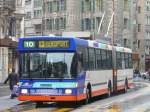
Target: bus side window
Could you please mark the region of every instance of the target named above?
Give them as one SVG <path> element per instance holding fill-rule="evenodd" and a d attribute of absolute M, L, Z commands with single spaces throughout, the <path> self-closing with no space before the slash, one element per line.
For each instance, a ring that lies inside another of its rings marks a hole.
<path fill-rule="evenodd" d="M 75 53 L 72 60 L 71 67 L 71 71 L 70 71 L 73 76 L 76 77 L 78 73 L 82 72 L 83 68 L 83 54 L 81 53 Z"/>

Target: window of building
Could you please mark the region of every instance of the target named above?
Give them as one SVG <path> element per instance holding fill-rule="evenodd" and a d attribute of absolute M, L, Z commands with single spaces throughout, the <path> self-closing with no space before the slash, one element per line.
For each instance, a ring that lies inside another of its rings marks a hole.
<path fill-rule="evenodd" d="M 95 0 L 93 0 L 92 2 L 91 0 L 92 6 L 92 11 L 95 12 L 95 2 L 96 4 Z"/>
<path fill-rule="evenodd" d="M 42 16 L 42 11 L 40 10 L 34 10 L 34 18 L 41 18 Z"/>
<path fill-rule="evenodd" d="M 82 1 L 81 4 L 81 11 L 84 12 L 84 1 Z"/>
<path fill-rule="evenodd" d="M 53 22 L 52 19 L 48 19 L 47 22 L 46 26 L 47 24 L 47 29 L 50 30 L 52 30 L 52 26 Z"/>
<path fill-rule="evenodd" d="M 41 24 L 37 24 L 39 25 L 35 25 L 35 32 L 37 33 L 41 33 Z"/>
<path fill-rule="evenodd" d="M 141 30 L 141 24 L 138 24 L 138 32 L 142 31 Z"/>
<path fill-rule="evenodd" d="M 137 40 L 137 45 L 139 49 L 140 47 L 140 40 Z"/>
<path fill-rule="evenodd" d="M 34 0 L 34 8 L 41 7 L 42 7 L 42 0 Z"/>
<path fill-rule="evenodd" d="M 138 6 L 138 13 L 141 13 L 141 8 L 142 7 Z"/>
<path fill-rule="evenodd" d="M 94 31 L 95 27 L 95 18 L 93 18 L 92 21 L 92 28 Z"/>
<path fill-rule="evenodd" d="M 147 25 L 150 25 L 150 16 L 147 16 Z"/>
<path fill-rule="evenodd" d="M 128 19 L 126 18 L 124 18 L 124 29 L 127 29 L 128 27 Z"/>
<path fill-rule="evenodd" d="M 85 30 L 91 30 L 91 19 L 89 18 L 85 18 Z"/>
<path fill-rule="evenodd" d="M 128 0 L 124 0 L 124 9 L 125 11 L 129 10 L 129 5 Z"/>
<path fill-rule="evenodd" d="M 58 10 L 58 4 L 59 6 L 58 1 L 53 1 L 52 8 L 53 6 L 53 12 L 57 12 Z"/>
<path fill-rule="evenodd" d="M 148 0 L 147 0 L 146 5 L 146 10 L 149 11 L 150 11 L 150 1 Z"/>
<path fill-rule="evenodd" d="M 48 13 L 52 13 L 52 2 L 47 2 L 46 6 L 47 4 L 47 11 Z"/>
<path fill-rule="evenodd" d="M 58 30 L 59 30 L 59 18 L 56 18 L 55 21 L 55 29 Z"/>
<path fill-rule="evenodd" d="M 83 0 L 81 6 L 82 12 L 83 12 L 87 11 L 85 12 L 91 11 L 92 7 L 92 6 L 91 2 L 92 4 L 91 0 Z"/>
<path fill-rule="evenodd" d="M 66 18 L 61 17 L 60 20 L 60 29 L 66 29 Z"/>
<path fill-rule="evenodd" d="M 25 19 L 31 19 L 31 12 L 27 12 L 25 16 Z"/>
<path fill-rule="evenodd" d="M 66 10 L 66 0 L 59 0 L 60 2 L 60 10 L 62 11 Z"/>
<path fill-rule="evenodd" d="M 22 6 L 22 2 L 24 1 L 21 0 L 17 0 L 16 3 L 16 5 L 19 6 L 17 7 Z"/>
<path fill-rule="evenodd" d="M 146 32 L 147 36 L 147 39 L 150 39 L 150 31 L 148 31 Z"/>
<path fill-rule="evenodd" d="M 97 8 L 100 12 L 101 11 L 103 10 L 103 0 L 96 0 Z"/>
<path fill-rule="evenodd" d="M 30 5 L 31 4 L 31 0 L 25 0 L 25 5 Z"/>
<path fill-rule="evenodd" d="M 84 31 L 84 19 L 82 19 L 81 22 L 81 30 Z"/>
<path fill-rule="evenodd" d="M 97 24 L 96 29 L 98 29 L 101 19 L 101 17 L 96 17 L 96 26 Z"/>

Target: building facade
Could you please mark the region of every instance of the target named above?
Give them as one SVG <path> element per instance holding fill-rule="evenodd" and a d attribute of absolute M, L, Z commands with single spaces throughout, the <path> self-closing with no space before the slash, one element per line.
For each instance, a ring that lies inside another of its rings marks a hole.
<path fill-rule="evenodd" d="M 133 38 L 133 50 L 139 54 L 139 59 L 136 67 L 142 72 L 147 71 L 150 67 L 150 0 L 134 0 L 133 2 L 134 10 L 133 14 L 134 21 L 135 25 L 134 23 Z"/>
<path fill-rule="evenodd" d="M 130 23 L 131 21 L 131 5 L 132 5 L 130 0 L 114 0 L 114 21 L 111 21 L 111 17 L 113 13 L 113 0 L 26 0 L 26 6 L 25 4 L 26 9 L 25 28 L 25 34 L 26 36 L 37 35 L 50 35 L 48 34 L 62 35 L 63 32 L 72 32 L 89 31 L 93 37 L 98 39 L 105 36 L 108 32 L 108 37 L 113 37 L 113 34 L 117 43 L 121 43 L 121 45 L 129 47 L 132 47 L 132 35 Z M 101 21 L 103 14 L 104 18 L 99 32 L 98 34 L 99 25 Z M 110 28 L 108 28 L 108 27 L 110 23 Z"/>
<path fill-rule="evenodd" d="M 20 0 L 4 0 L 0 0 L 0 83 L 4 81 L 8 75 L 9 72 L 14 68 L 16 69 L 16 73 L 18 71 L 17 50 L 16 52 L 17 44 L 17 37 L 21 36 L 22 33 L 23 35 L 21 28 L 22 17 L 23 15 L 22 9 L 19 9 L 22 7 L 22 3 L 24 3 Z"/>

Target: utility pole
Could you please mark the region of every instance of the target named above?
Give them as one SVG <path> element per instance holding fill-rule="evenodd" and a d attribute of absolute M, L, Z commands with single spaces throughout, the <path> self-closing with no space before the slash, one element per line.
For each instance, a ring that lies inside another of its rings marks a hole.
<path fill-rule="evenodd" d="M 113 68 L 113 92 L 116 93 L 117 91 L 117 75 L 116 62 L 116 53 L 115 50 L 116 52 L 114 45 L 115 45 L 114 42 L 115 42 L 114 39 L 115 41 L 114 36 L 115 36 L 114 33 L 115 33 L 114 30 L 114 24 L 115 20 L 114 19 L 115 15 L 114 17 L 115 13 L 115 0 L 111 0 L 113 1 L 113 29 L 112 42 L 111 40 L 112 44 L 112 47 L 113 45 L 112 50 L 113 62 L 112 60 L 113 64 L 112 66 Z"/>

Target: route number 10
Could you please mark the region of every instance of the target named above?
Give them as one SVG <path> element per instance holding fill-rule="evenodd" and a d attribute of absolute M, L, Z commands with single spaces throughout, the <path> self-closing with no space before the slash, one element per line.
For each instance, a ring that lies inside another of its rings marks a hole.
<path fill-rule="evenodd" d="M 35 42 L 33 41 L 24 41 L 24 48 L 35 48 Z"/>

